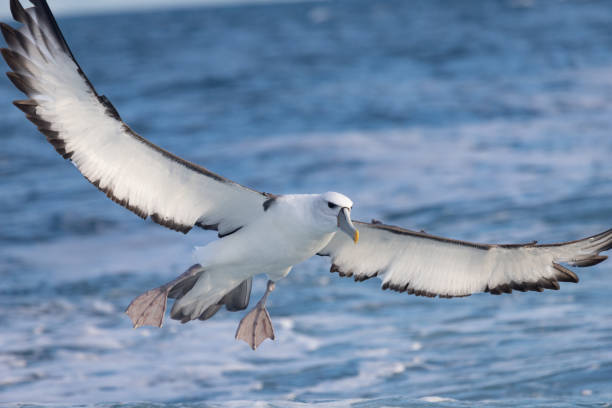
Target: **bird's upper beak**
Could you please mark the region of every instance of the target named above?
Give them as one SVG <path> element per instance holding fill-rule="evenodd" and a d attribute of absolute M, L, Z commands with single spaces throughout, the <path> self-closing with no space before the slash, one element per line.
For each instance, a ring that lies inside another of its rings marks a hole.
<path fill-rule="evenodd" d="M 356 244 L 359 239 L 359 231 L 355 227 L 352 222 L 350 216 L 350 209 L 345 207 L 346 208 L 342 208 L 337 218 L 339 222 L 337 224 L 340 230 L 341 230 L 351 237 Z"/>

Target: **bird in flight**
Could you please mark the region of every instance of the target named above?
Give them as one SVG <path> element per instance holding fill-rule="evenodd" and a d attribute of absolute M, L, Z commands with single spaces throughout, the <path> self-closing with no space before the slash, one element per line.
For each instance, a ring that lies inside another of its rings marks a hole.
<path fill-rule="evenodd" d="M 351 217 L 352 201 L 341 193 L 275 195 L 256 191 L 236 183 L 160 148 L 136 133 L 125 123 L 109 100 L 96 92 L 70 50 L 45 0 L 31 0 L 33 7 L 25 9 L 18 0 L 10 0 L 11 15 L 21 26 L 17 29 L 1 22 L 1 30 L 8 46 L 0 51 L 12 71 L 7 73 L 9 80 L 28 97 L 13 102 L 39 130 L 60 155 L 71 161 L 84 177 L 114 201 L 143 218 L 149 218 L 162 226 L 185 233 L 196 227 L 217 231 L 219 239 L 195 250 L 196 263 L 175 279 L 134 299 L 126 310 L 135 327 L 150 325 L 162 327 L 168 297 L 175 300 L 169 316 L 182 322 L 210 319 L 222 306 L 231 311 L 245 310 L 249 304 L 252 277 L 266 273 L 269 279 L 266 291 L 255 307 L 241 320 L 235 335 L 255 349 L 267 338 L 274 339 L 274 330 L 265 303 L 276 282 L 286 276 L 295 265 L 315 255 L 331 258 L 331 272 L 360 281 L 375 277 L 381 278 L 382 288 L 422 296 L 447 298 L 468 296 L 479 291 L 497 294 L 560 288 L 559 282 L 578 282 L 578 276 L 562 264 L 578 267 L 594 265 L 607 259 L 599 253 L 612 248 L 612 229 L 584 239 L 554 244 L 481 244 L 444 238 L 376 222 L 352 222 Z"/>

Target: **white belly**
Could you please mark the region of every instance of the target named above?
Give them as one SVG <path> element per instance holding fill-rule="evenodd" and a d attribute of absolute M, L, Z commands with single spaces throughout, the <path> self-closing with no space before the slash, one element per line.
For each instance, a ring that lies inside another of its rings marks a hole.
<path fill-rule="evenodd" d="M 266 274 L 274 281 L 284 278 L 294 265 L 312 257 L 328 244 L 336 232 L 336 226 L 332 223 L 326 227 L 313 223 L 307 212 L 302 211 L 294 206 L 281 202 L 276 204 L 259 218 L 254 220 L 233 234 L 212 242 L 206 246 L 196 248 L 194 255 L 198 263 L 202 265 L 205 271 L 191 290 L 182 298 L 178 300 L 176 307 L 184 308 L 186 315 L 199 316 L 206 308 L 215 303 L 229 291 L 246 279 L 259 274 Z"/>
<path fill-rule="evenodd" d="M 205 267 L 216 269 L 218 267 L 226 268 L 232 266 L 243 270 L 252 276 L 256 274 L 283 270 L 312 257 L 329 243 L 335 232 L 313 232 L 299 226 L 279 225 L 275 223 L 257 222 L 225 238 L 215 241 L 204 247 L 196 247 L 195 256 L 197 261 Z"/>

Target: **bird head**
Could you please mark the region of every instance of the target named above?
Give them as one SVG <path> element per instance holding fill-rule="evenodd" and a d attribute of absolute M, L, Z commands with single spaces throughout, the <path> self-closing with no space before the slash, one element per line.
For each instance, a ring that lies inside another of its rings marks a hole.
<path fill-rule="evenodd" d="M 321 195 L 322 200 L 321 205 L 326 216 L 334 217 L 336 221 L 336 225 L 339 230 L 345 233 L 356 243 L 359 241 L 359 232 L 352 223 L 350 215 L 353 203 L 349 198 L 339 193 L 333 192 L 328 192 Z"/>

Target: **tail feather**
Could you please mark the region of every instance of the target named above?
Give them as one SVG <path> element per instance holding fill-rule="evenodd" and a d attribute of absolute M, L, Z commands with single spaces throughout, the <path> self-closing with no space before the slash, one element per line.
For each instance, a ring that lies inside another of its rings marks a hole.
<path fill-rule="evenodd" d="M 247 308 L 249 303 L 252 285 L 252 277 L 247 279 L 223 297 L 222 304 L 225 304 L 227 311 L 239 311 L 243 310 Z"/>
<path fill-rule="evenodd" d="M 186 280 L 179 285 L 175 286 L 170 293 L 169 297 L 176 299 L 170 314 L 172 319 L 179 320 L 183 323 L 196 319 L 203 320 L 207 320 L 216 314 L 224 304 L 228 311 L 238 311 L 243 310 L 247 307 L 249 303 L 252 284 L 252 276 L 236 285 L 235 281 L 225 279 L 218 281 L 214 273 L 204 271 L 202 275 L 190 280 Z M 221 275 L 226 277 L 225 273 Z"/>
<path fill-rule="evenodd" d="M 197 275 L 188 278 L 180 282 L 173 286 L 168 295 L 168 298 L 173 299 L 178 299 L 184 296 L 188 292 L 192 289 L 195 284 L 200 276 L 201 275 Z"/>

